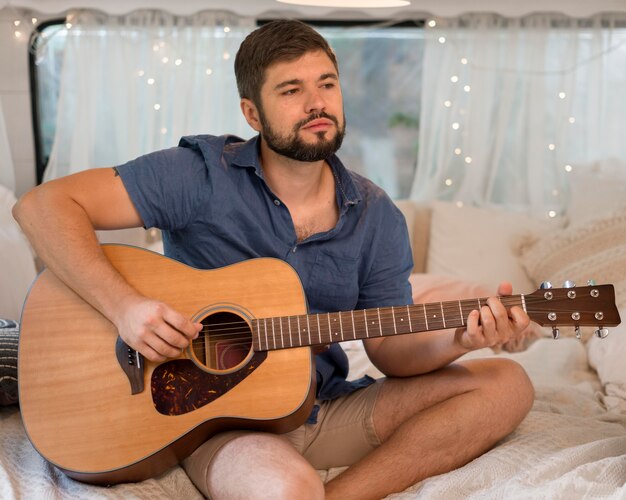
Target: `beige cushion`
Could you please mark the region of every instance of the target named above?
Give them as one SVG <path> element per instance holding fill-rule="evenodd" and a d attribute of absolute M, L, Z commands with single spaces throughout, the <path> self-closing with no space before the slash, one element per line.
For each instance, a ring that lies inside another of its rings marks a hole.
<path fill-rule="evenodd" d="M 454 276 L 465 280 L 484 284 L 495 292 L 499 283 L 506 280 L 513 284 L 514 293 L 528 293 L 534 291 L 539 285 L 528 277 L 519 260 L 518 249 L 521 239 L 529 237 L 536 238 L 540 235 L 560 227 L 561 221 L 536 219 L 526 215 L 501 210 L 471 207 L 459 207 L 452 203 L 435 201 L 432 205 L 431 232 L 426 272 Z"/>

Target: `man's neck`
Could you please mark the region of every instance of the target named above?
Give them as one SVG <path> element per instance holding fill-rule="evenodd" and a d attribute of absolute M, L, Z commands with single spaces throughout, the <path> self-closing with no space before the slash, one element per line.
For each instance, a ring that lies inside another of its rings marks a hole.
<path fill-rule="evenodd" d="M 327 191 L 331 184 L 334 192 L 334 178 L 329 165 L 323 160 L 316 162 L 303 162 L 291 159 L 277 153 L 270 149 L 265 142 L 261 140 L 261 163 L 265 180 L 273 192 L 288 205 L 299 205 L 315 201 Z"/>

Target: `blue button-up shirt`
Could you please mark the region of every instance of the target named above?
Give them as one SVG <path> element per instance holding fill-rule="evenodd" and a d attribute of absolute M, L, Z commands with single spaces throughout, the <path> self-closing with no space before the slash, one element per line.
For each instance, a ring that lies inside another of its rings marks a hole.
<path fill-rule="evenodd" d="M 162 229 L 165 254 L 188 265 L 202 269 L 216 268 L 257 257 L 274 257 L 288 262 L 299 274 L 307 298 L 310 313 L 329 312 L 411 304 L 411 292 L 408 277 L 413 265 L 405 220 L 401 213 L 381 189 L 363 177 L 346 169 L 334 154 L 328 160 L 336 180 L 336 198 L 340 213 L 336 226 L 332 230 L 312 235 L 299 243 L 288 207 L 273 193 L 265 180 L 259 158 L 259 137 L 246 141 L 231 135 L 183 137 L 177 147 L 142 156 L 116 168 L 146 227 Z M 335 343 L 330 350 L 316 356 L 318 399 L 333 399 L 372 382 L 369 377 L 347 382 L 348 364 L 344 351 Z"/>

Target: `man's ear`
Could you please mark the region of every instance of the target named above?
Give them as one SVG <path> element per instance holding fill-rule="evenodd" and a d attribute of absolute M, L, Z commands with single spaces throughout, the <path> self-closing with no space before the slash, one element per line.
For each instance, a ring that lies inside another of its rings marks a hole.
<path fill-rule="evenodd" d="M 245 98 L 240 100 L 240 105 L 243 115 L 247 122 L 255 131 L 260 132 L 261 130 L 261 126 L 259 114 L 258 110 L 255 104 L 249 99 Z"/>

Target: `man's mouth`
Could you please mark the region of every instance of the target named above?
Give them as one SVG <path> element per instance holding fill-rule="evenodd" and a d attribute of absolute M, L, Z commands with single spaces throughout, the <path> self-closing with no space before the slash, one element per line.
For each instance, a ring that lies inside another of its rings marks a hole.
<path fill-rule="evenodd" d="M 312 132 L 325 131 L 334 126 L 334 122 L 332 120 L 324 118 L 319 118 L 313 120 L 302 126 L 302 128 Z"/>

